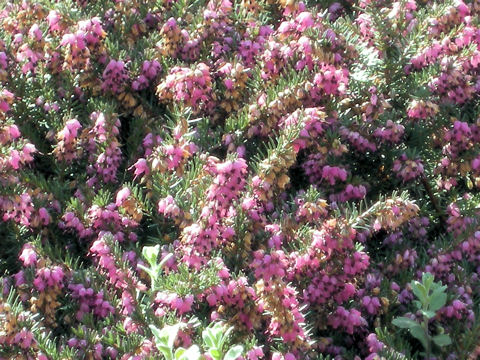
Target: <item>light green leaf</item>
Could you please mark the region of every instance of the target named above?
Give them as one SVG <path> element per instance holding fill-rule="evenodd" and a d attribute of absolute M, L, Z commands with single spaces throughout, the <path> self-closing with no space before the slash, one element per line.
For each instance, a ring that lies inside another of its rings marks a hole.
<path fill-rule="evenodd" d="M 207 327 L 202 333 L 202 337 L 204 341 L 204 342 L 208 347 L 209 348 L 216 348 L 218 347 L 218 343 L 216 335 L 214 331 L 211 327 Z"/>
<path fill-rule="evenodd" d="M 157 349 L 162 353 L 167 360 L 172 360 L 173 358 L 173 353 L 172 348 L 171 348 L 166 345 L 160 344 L 156 344 Z"/>
<path fill-rule="evenodd" d="M 219 323 L 215 323 L 213 327 L 211 329 L 214 336 L 217 342 L 218 343 L 221 339 L 224 333 L 224 327 L 222 323 L 218 322 Z"/>
<path fill-rule="evenodd" d="M 149 325 L 149 327 L 153 334 L 155 338 L 155 341 L 157 349 L 163 354 L 166 360 L 171 360 L 173 359 L 173 355 L 172 346 L 168 346 L 168 334 L 166 337 L 164 333 L 162 333 L 163 329 L 159 330 L 158 328 L 153 325 Z"/>
<path fill-rule="evenodd" d="M 233 347 L 225 354 L 224 360 L 235 360 L 242 354 L 243 350 L 243 346 L 241 345 L 237 345 Z"/>
<path fill-rule="evenodd" d="M 201 355 L 199 347 L 196 345 L 192 345 L 192 346 L 188 348 L 185 352 L 184 351 L 179 359 L 180 360 L 199 360 L 201 357 Z"/>
<path fill-rule="evenodd" d="M 413 281 L 411 284 L 412 290 L 413 292 L 421 302 L 423 304 L 429 303 L 428 302 L 428 296 L 426 288 L 422 284 L 417 281 Z"/>
<path fill-rule="evenodd" d="M 149 325 L 149 327 L 151 331 L 155 338 L 155 340 L 157 344 L 160 344 L 164 342 L 164 339 L 162 339 L 162 335 L 160 330 L 155 326 L 153 325 Z"/>
<path fill-rule="evenodd" d="M 433 318 L 434 316 L 435 318 L 435 312 L 433 311 L 424 310 L 420 310 L 420 312 L 421 312 L 423 316 L 427 317 L 429 319 Z"/>
<path fill-rule="evenodd" d="M 427 272 L 428 273 L 423 273 L 422 278 L 422 282 L 427 292 L 428 293 L 432 285 L 434 280 L 434 276 L 431 273 Z"/>
<path fill-rule="evenodd" d="M 177 360 L 181 359 L 182 355 L 185 353 L 186 349 L 182 347 L 178 348 L 175 352 L 175 359 Z"/>
<path fill-rule="evenodd" d="M 171 348 L 173 348 L 175 340 L 177 336 L 178 332 L 182 326 L 182 324 L 176 324 L 169 326 L 165 326 L 161 331 L 162 336 L 167 338 L 167 345 Z"/>
<path fill-rule="evenodd" d="M 154 273 L 152 270 L 152 269 L 146 267 L 141 264 L 138 264 L 137 267 L 144 271 L 149 275 L 151 279 L 155 279 L 156 277 L 155 271 Z"/>
<path fill-rule="evenodd" d="M 446 334 L 439 334 L 441 335 L 437 335 L 432 338 L 433 342 L 440 347 L 447 346 L 451 344 L 452 342 L 450 336 Z"/>
<path fill-rule="evenodd" d="M 163 345 L 171 349 L 172 349 L 179 330 L 184 324 L 174 324 L 176 325 L 166 326 L 160 330 L 152 325 L 148 325 L 153 334 L 155 338 L 156 343 L 159 345 Z"/>
<path fill-rule="evenodd" d="M 234 329 L 233 327 L 229 327 L 224 331 L 224 335 L 223 335 L 226 339 Z"/>
<path fill-rule="evenodd" d="M 147 261 L 150 265 L 152 268 L 157 262 L 158 254 L 160 249 L 160 245 L 156 244 L 158 245 L 152 246 L 144 246 L 142 250 L 142 254 L 143 256 Z"/>
<path fill-rule="evenodd" d="M 209 348 L 208 354 L 215 360 L 221 360 L 222 356 L 222 353 L 218 350 L 220 349 L 215 348 L 211 348 L 210 350 Z"/>
<path fill-rule="evenodd" d="M 432 286 L 432 296 L 435 293 L 444 293 L 447 288 L 447 286 L 445 285 L 442 286 L 441 283 L 434 283 Z"/>
<path fill-rule="evenodd" d="M 219 346 L 220 349 L 224 349 L 223 348 L 225 342 L 228 338 L 230 334 L 233 330 L 234 328 L 232 327 L 228 327 L 223 333 L 223 327 L 222 325 L 222 329 L 220 333 Z"/>
<path fill-rule="evenodd" d="M 418 325 L 418 323 L 411 319 L 406 317 L 399 317 L 394 319 L 393 318 L 392 324 L 398 327 L 403 328 L 411 328 L 417 325 Z"/>
<path fill-rule="evenodd" d="M 212 336 L 206 328 L 202 333 L 203 342 L 205 346 L 209 349 L 215 347 L 215 340 L 213 336 Z"/>

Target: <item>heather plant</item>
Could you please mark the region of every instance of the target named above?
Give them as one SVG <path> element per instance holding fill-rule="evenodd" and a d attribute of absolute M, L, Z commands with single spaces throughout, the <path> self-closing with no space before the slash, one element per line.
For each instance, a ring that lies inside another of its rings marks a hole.
<path fill-rule="evenodd" d="M 251 0 L 87 0 L 2 1 L 0 15 L 0 359 L 274 359 L 477 359 L 479 355 L 480 227 L 480 106 L 480 3 L 476 0 L 341 0 L 337 1 Z"/>

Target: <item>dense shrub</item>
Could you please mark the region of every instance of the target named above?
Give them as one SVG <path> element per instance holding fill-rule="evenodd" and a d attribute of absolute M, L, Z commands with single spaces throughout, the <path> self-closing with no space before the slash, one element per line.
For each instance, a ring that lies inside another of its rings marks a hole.
<path fill-rule="evenodd" d="M 25 1 L 2 2 L 0 12 L 0 359 L 324 359 L 475 359 L 479 356 L 480 186 L 480 5 L 479 1 L 381 0 L 342 1 L 238 0 L 107 0 Z"/>

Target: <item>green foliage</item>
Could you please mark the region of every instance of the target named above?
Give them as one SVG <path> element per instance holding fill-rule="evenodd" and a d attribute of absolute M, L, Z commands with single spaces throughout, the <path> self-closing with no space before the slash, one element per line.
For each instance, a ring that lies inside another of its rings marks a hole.
<path fill-rule="evenodd" d="M 224 324 L 217 322 L 209 325 L 202 333 L 203 343 L 205 347 L 208 354 L 215 360 L 235 360 L 242 354 L 243 350 L 243 346 L 240 345 L 236 345 L 228 349 L 224 349 L 225 344 L 234 328 L 232 327 L 227 327 L 226 329 Z"/>
<path fill-rule="evenodd" d="M 163 274 L 163 269 L 165 265 L 174 255 L 170 253 L 165 256 L 159 263 L 158 258 L 160 247 L 158 244 L 154 246 L 147 246 L 143 247 L 142 252 L 143 257 L 150 266 L 148 267 L 142 265 L 138 265 L 140 269 L 146 272 L 150 278 L 153 293 L 159 290 L 172 292 L 182 296 L 200 293 L 206 289 L 218 284 L 219 280 L 217 274 L 219 267 L 213 261 L 200 271 L 194 272 L 184 264 L 178 264 L 178 272 L 171 272 L 167 274 Z"/>
<path fill-rule="evenodd" d="M 422 317 L 421 321 L 414 320 L 406 317 L 398 317 L 393 320 L 391 324 L 403 329 L 408 329 L 410 334 L 417 339 L 421 343 L 425 350 L 426 359 L 430 358 L 432 351 L 432 342 L 439 347 L 443 347 L 451 345 L 452 341 L 449 335 L 442 333 L 443 330 L 439 327 L 439 333 L 435 335 L 430 334 L 429 327 L 429 321 L 436 316 L 436 312 L 446 304 L 447 298 L 445 291 L 447 287 L 439 283 L 434 282 L 434 275 L 425 272 L 422 276 L 422 282 L 412 281 L 411 286 L 413 292 L 417 298 L 414 302 Z"/>
<path fill-rule="evenodd" d="M 210 357 L 215 360 L 235 360 L 243 353 L 243 346 L 237 345 L 225 349 L 226 343 L 233 329 L 232 327 L 225 328 L 225 325 L 219 322 L 211 323 L 202 333 L 202 346 Z M 201 358 L 200 346 L 196 345 L 192 345 L 187 349 L 180 347 L 174 350 L 174 343 L 179 331 L 186 325 L 178 322 L 176 325 L 164 326 L 161 330 L 153 325 L 149 325 L 150 330 L 154 336 L 156 345 L 159 350 L 163 355 L 165 360 L 197 360 Z"/>
<path fill-rule="evenodd" d="M 173 255 L 169 254 L 162 259 L 160 263 L 157 263 L 157 260 L 160 248 L 160 244 L 155 246 L 147 246 L 143 247 L 142 252 L 143 257 L 151 267 L 146 267 L 142 265 L 139 265 L 139 268 L 145 271 L 150 277 L 153 293 L 157 290 L 159 286 L 160 277 L 162 273 L 164 265 Z"/>

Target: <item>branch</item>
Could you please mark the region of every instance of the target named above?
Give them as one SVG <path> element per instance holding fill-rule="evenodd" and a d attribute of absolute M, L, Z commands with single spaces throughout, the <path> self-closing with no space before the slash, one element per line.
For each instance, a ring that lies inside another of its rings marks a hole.
<path fill-rule="evenodd" d="M 446 221 L 446 219 L 445 214 L 441 209 L 439 205 L 438 200 L 435 196 L 429 183 L 425 175 L 426 174 L 422 174 L 421 179 L 423 185 L 439 217 L 441 221 L 441 225 L 445 227 Z"/>

